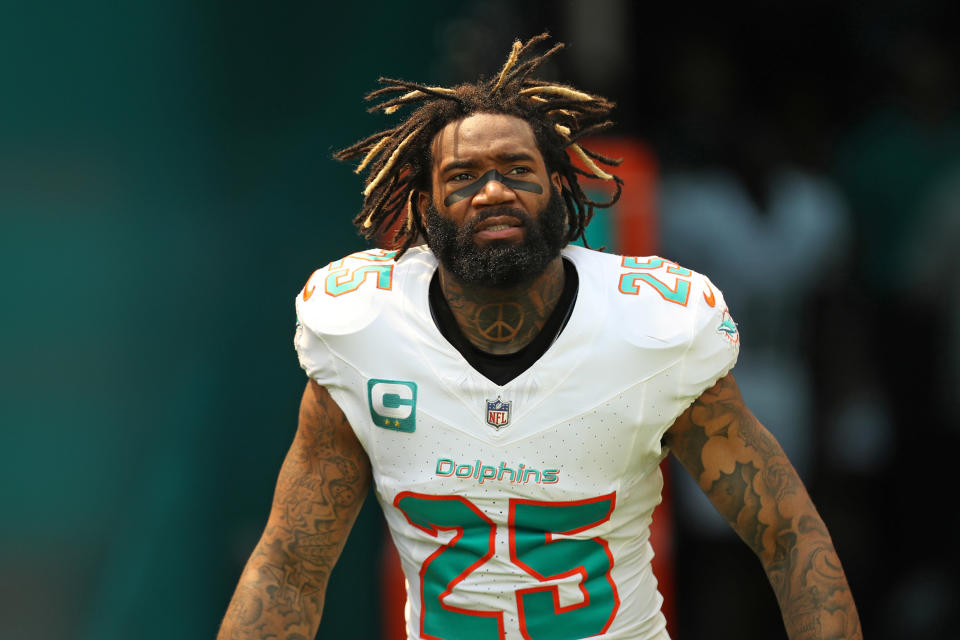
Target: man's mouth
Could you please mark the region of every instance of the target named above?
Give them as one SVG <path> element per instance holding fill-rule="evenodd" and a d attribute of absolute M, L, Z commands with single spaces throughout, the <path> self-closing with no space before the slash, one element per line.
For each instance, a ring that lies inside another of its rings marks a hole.
<path fill-rule="evenodd" d="M 492 229 L 497 230 L 504 228 L 521 226 L 522 222 L 517 217 L 509 215 L 494 215 L 486 218 L 477 223 L 474 228 L 474 232 Z"/>
<path fill-rule="evenodd" d="M 523 225 L 521 220 L 512 216 L 493 216 L 478 223 L 474 229 L 474 237 L 478 240 L 483 241 L 506 240 L 521 239 L 523 234 Z"/>

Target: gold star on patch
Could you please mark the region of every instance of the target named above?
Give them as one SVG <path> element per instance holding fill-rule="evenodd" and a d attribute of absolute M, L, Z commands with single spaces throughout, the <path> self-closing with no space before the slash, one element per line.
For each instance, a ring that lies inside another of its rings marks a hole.
<path fill-rule="evenodd" d="M 389 426 L 390 425 L 390 421 L 389 419 L 385 419 L 385 423 L 384 421 L 385 426 Z"/>
<path fill-rule="evenodd" d="M 394 426 L 397 427 L 399 427 L 399 421 L 397 420 L 394 421 Z"/>

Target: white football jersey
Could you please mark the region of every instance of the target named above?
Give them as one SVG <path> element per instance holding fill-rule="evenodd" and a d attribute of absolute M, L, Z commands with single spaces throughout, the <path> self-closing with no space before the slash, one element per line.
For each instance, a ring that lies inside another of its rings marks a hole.
<path fill-rule="evenodd" d="M 667 453 L 660 440 L 668 428 L 697 396 L 730 370 L 737 358 L 739 337 L 719 291 L 704 277 L 662 258 L 620 257 L 569 245 L 562 253 L 577 269 L 580 288 L 569 321 L 554 343 L 531 367 L 501 387 L 474 370 L 439 332 L 429 310 L 428 287 L 438 263 L 427 247 L 412 248 L 397 262 L 392 251 L 374 250 L 353 254 L 313 273 L 297 300 L 298 324 L 296 347 L 305 372 L 328 390 L 347 417 L 372 464 L 376 492 L 398 549 L 407 583 L 407 633 L 409 639 L 484 640 L 599 638 L 641 640 L 667 638 L 648 540 L 652 512 L 661 499 L 662 480 L 658 465 Z"/>

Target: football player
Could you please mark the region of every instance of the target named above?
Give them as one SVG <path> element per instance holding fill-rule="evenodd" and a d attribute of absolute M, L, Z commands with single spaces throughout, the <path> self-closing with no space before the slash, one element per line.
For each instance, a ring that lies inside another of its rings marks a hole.
<path fill-rule="evenodd" d="M 854 602 L 826 527 L 780 445 L 746 408 L 730 371 L 738 355 L 739 334 L 719 290 L 705 277 L 661 257 L 620 257 L 568 244 L 582 236 L 596 206 L 578 184 L 586 176 L 620 185 L 613 160 L 592 152 L 578 141 L 610 125 L 611 102 L 573 87 L 534 79 L 531 74 L 562 45 L 537 55 L 545 34 L 514 45 L 502 70 L 490 79 L 449 88 L 388 80 L 368 97 L 385 113 L 411 108 L 409 118 L 338 153 L 340 160 L 359 158 L 358 172 L 368 170 L 364 204 L 355 224 L 370 239 L 392 231 L 397 251 L 369 250 L 340 259 L 313 273 L 297 299 L 296 350 L 308 377 L 296 435 L 281 469 L 268 524 L 245 569 L 221 627 L 220 638 L 313 638 L 319 623 L 329 576 L 372 481 L 398 550 L 407 582 L 407 637 L 453 640 L 617 638 L 643 640 L 668 638 L 651 562 L 648 525 L 661 496 L 660 462 L 672 451 L 760 561 L 777 597 L 791 639 L 862 638 Z"/>

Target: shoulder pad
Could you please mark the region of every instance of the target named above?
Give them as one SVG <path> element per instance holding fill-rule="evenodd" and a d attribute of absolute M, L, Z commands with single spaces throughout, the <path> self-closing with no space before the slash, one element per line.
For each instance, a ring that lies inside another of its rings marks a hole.
<path fill-rule="evenodd" d="M 729 371 L 736 361 L 739 349 L 739 334 L 727 308 L 720 290 L 705 276 L 663 258 L 652 257 L 623 257 L 619 266 L 618 312 L 632 321 L 624 323 L 624 336 L 631 343 L 647 349 L 669 350 L 674 358 L 684 358 L 679 388 L 684 396 L 695 397 Z"/>
<path fill-rule="evenodd" d="M 687 343 L 695 331 L 694 327 L 701 304 L 705 303 L 707 290 L 715 297 L 703 276 L 672 261 L 656 256 L 635 257 L 631 256 L 621 256 L 617 265 L 616 282 L 616 306 L 620 314 L 629 319 L 624 328 L 624 336 L 632 343 L 645 347 L 657 345 L 663 346 Z"/>
<path fill-rule="evenodd" d="M 740 344 L 740 335 L 736 324 L 732 318 L 721 293 L 705 276 L 696 273 L 699 286 L 695 300 L 691 300 L 691 305 L 696 304 L 698 308 L 681 381 L 681 392 L 694 398 L 711 386 L 734 366 L 738 357 Z"/>
<path fill-rule="evenodd" d="M 298 322 L 318 335 L 342 335 L 356 332 L 364 328 L 374 321 L 391 297 L 393 288 L 396 251 L 374 249 L 349 255 L 315 271 L 307 281 L 296 300 Z"/>

